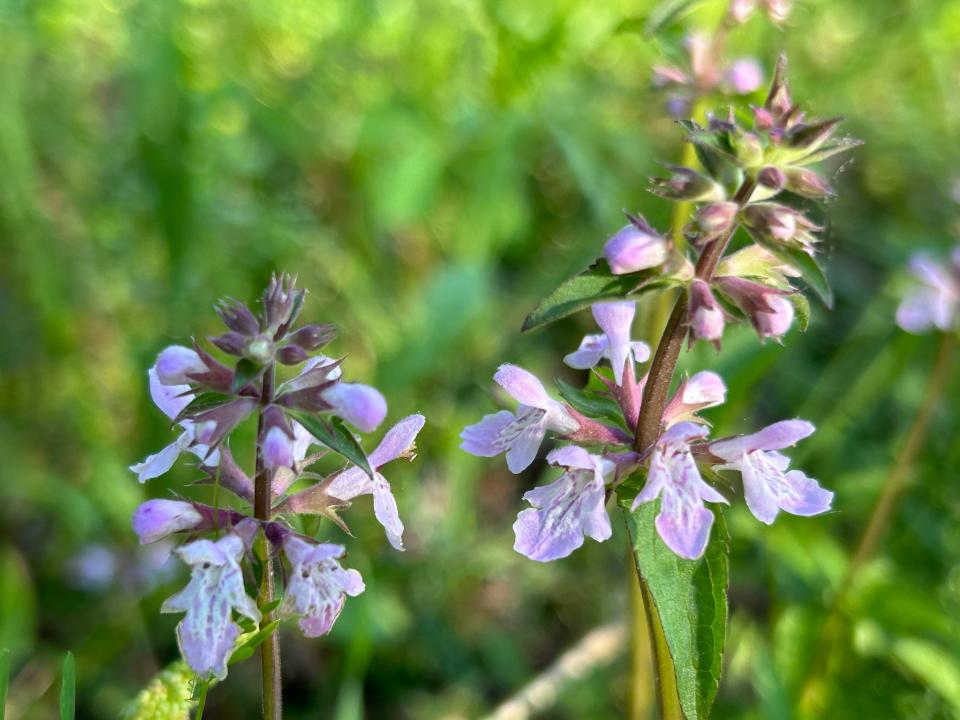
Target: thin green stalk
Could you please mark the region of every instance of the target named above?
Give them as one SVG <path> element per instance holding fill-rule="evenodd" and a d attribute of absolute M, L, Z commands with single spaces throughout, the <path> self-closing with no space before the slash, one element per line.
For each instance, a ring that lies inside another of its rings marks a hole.
<path fill-rule="evenodd" d="M 276 630 L 261 644 L 262 686 L 262 710 L 264 720 L 282 720 L 282 691 L 279 634 Z M 263 376 L 261 398 L 261 413 L 258 424 L 256 458 L 254 516 L 263 522 L 270 519 L 272 510 L 271 477 L 263 461 L 262 448 L 264 433 L 264 422 L 262 410 L 273 401 L 274 383 L 274 367 L 271 363 L 265 371 Z M 272 603 L 275 595 L 274 565 L 268 541 L 261 533 L 258 543 L 260 547 L 263 571 L 258 597 L 258 605 L 262 608 Z M 263 619 L 264 625 L 273 622 L 275 611 L 270 611 Z"/>
<path fill-rule="evenodd" d="M 205 682 L 200 685 L 199 694 L 197 700 L 197 706 L 194 717 L 194 720 L 202 720 L 206 701 L 209 684 Z"/>
<path fill-rule="evenodd" d="M 656 685 L 650 622 L 632 550 L 628 547 L 629 561 L 630 632 L 630 687 L 627 720 L 647 720 L 651 718 L 655 700 L 653 690 Z"/>
<path fill-rule="evenodd" d="M 928 382 L 921 405 L 886 479 L 868 522 L 846 571 L 834 594 L 823 624 L 810 668 L 811 672 L 800 693 L 800 706 L 804 715 L 814 717 L 825 705 L 826 684 L 825 680 L 832 648 L 843 625 L 842 607 L 848 592 L 860 570 L 873 555 L 894 515 L 899 501 L 910 477 L 910 472 L 926 440 L 931 421 L 938 403 L 942 398 L 949 378 L 957 340 L 955 334 L 945 333 L 941 337 L 937 358 Z"/>

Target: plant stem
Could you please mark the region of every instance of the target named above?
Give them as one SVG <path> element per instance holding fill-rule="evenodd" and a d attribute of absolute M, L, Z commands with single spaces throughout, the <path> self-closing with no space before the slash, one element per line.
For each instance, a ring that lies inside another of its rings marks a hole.
<path fill-rule="evenodd" d="M 932 417 L 939 400 L 943 397 L 946 384 L 949 378 L 957 337 L 949 332 L 941 335 L 938 354 L 921 405 L 886 479 L 868 522 L 846 571 L 835 592 L 826 616 L 810 666 L 812 670 L 800 695 L 801 709 L 806 713 L 815 712 L 824 706 L 824 680 L 832 647 L 842 627 L 841 606 L 859 571 L 873 555 L 896 510 L 896 505 L 910 477 L 910 471 L 926 439 Z"/>
<path fill-rule="evenodd" d="M 647 383 L 644 389 L 639 420 L 637 424 L 634 447 L 637 452 L 645 452 L 659 437 L 663 412 L 672 380 L 687 331 L 687 294 L 683 293 L 677 300 L 660 340 L 651 365 Z M 735 223 L 728 231 L 706 244 L 696 264 L 696 277 L 709 282 L 737 227 Z M 756 184 L 754 178 L 748 176 L 741 184 L 732 200 L 741 207 L 747 204 Z"/>
<path fill-rule="evenodd" d="M 651 718 L 654 700 L 652 691 L 657 685 L 654 675 L 656 671 L 652 655 L 653 651 L 650 622 L 632 550 L 628 548 L 629 559 L 628 568 L 629 572 L 630 624 L 630 655 L 628 720 L 647 720 Z"/>
<path fill-rule="evenodd" d="M 274 367 L 272 363 L 264 371 L 261 396 L 261 412 L 258 424 L 257 437 L 254 510 L 255 519 L 268 522 L 272 513 L 271 479 L 270 474 L 263 461 L 262 446 L 264 431 L 263 409 L 272 403 L 274 390 Z M 262 711 L 264 720 L 280 720 L 282 716 L 282 696 L 279 634 L 275 629 L 261 645 L 262 681 Z M 269 543 L 262 534 L 258 539 L 262 549 L 263 573 L 258 598 L 258 605 L 262 608 L 273 602 L 275 593 L 274 565 Z M 264 616 L 263 624 L 273 621 L 274 610 Z"/>

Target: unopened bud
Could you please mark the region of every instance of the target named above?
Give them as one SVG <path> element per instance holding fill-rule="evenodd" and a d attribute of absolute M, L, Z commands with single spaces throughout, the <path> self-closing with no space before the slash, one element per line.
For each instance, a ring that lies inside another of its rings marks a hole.
<path fill-rule="evenodd" d="M 636 221 L 624 227 L 606 242 L 603 253 L 613 273 L 617 275 L 631 273 L 661 265 L 666 261 L 668 254 L 668 245 L 666 239 L 661 236 L 640 217 Z"/>
<path fill-rule="evenodd" d="M 786 178 L 784 172 L 775 166 L 766 166 L 757 175 L 758 184 L 771 190 L 778 191 L 782 189 L 786 183 Z"/>
<path fill-rule="evenodd" d="M 309 356 L 303 348 L 297 345 L 288 345 L 279 349 L 276 353 L 276 358 L 279 363 L 286 365 L 296 365 L 305 361 Z"/>
<path fill-rule="evenodd" d="M 771 287 L 739 277 L 718 277 L 716 281 L 717 287 L 745 313 L 759 336 L 779 338 L 789 330 L 794 318 L 794 306 L 786 296 L 792 294 L 792 290 L 785 290 Z"/>
<path fill-rule="evenodd" d="M 208 338 L 210 342 L 223 351 L 231 355 L 238 356 L 242 356 L 246 353 L 247 337 L 236 331 L 231 331 L 218 336 Z"/>
<path fill-rule="evenodd" d="M 299 329 L 288 338 L 289 342 L 298 346 L 309 352 L 316 350 L 324 346 L 336 338 L 336 329 L 334 325 L 330 324 L 310 324 Z"/>
<path fill-rule="evenodd" d="M 689 322 L 694 338 L 717 342 L 722 336 L 725 322 L 723 312 L 706 282 L 700 279 L 695 279 L 691 284 L 689 294 L 690 299 L 689 310 Z"/>
<path fill-rule="evenodd" d="M 791 167 L 785 169 L 785 177 L 786 187 L 791 191 L 807 198 L 818 199 L 832 197 L 834 192 L 827 182 L 814 171 L 804 168 Z"/>
<path fill-rule="evenodd" d="M 735 202 L 719 202 L 706 205 L 698 210 L 696 217 L 696 225 L 706 236 L 714 236 L 726 232 L 734 223 L 739 207 Z"/>
<path fill-rule="evenodd" d="M 765 238 L 780 242 L 785 242 L 791 240 L 797 232 L 797 213 L 790 208 L 774 203 L 755 203 L 741 211 L 741 220 L 746 228 L 757 233 Z"/>
<path fill-rule="evenodd" d="M 670 178 L 651 178 L 652 188 L 653 193 L 669 199 L 699 201 L 722 200 L 726 197 L 722 186 L 710 178 L 686 167 L 667 165 L 672 174 Z"/>
<path fill-rule="evenodd" d="M 244 303 L 231 299 L 226 299 L 219 302 L 216 307 L 216 311 L 226 326 L 231 330 L 247 336 L 259 333 L 259 324 L 256 318 L 250 310 Z"/>
<path fill-rule="evenodd" d="M 758 62 L 752 58 L 743 58 L 735 61 L 727 71 L 727 81 L 734 92 L 740 95 L 746 95 L 752 93 L 763 84 L 763 71 Z"/>
<path fill-rule="evenodd" d="M 196 509 L 192 503 L 165 499 L 154 499 L 143 503 L 137 508 L 132 517 L 132 525 L 135 532 L 139 537 L 141 544 L 149 544 L 157 541 L 173 533 L 197 529 L 203 524 L 204 518 Z"/>
<path fill-rule="evenodd" d="M 792 126 L 788 131 L 785 138 L 787 146 L 792 149 L 813 152 L 819 148 L 831 136 L 842 119 L 838 117 L 825 120 L 813 124 L 799 123 Z"/>

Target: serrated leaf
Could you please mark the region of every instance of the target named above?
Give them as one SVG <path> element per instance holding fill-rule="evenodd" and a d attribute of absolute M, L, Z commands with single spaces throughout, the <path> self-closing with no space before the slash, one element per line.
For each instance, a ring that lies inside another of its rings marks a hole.
<path fill-rule="evenodd" d="M 669 550 L 656 533 L 654 520 L 659 508 L 659 502 L 644 503 L 635 513 L 629 513 L 629 498 L 622 497 L 638 572 L 654 611 L 650 614 L 658 625 L 654 630 L 655 635 L 660 631 L 668 652 L 660 654 L 657 660 L 661 675 L 668 673 L 676 682 L 661 684 L 673 693 L 685 720 L 704 720 L 708 716 L 719 686 L 726 629 L 729 550 L 729 539 L 723 515 L 718 509 L 714 511 L 715 520 L 707 549 L 703 557 L 695 561 L 684 560 Z"/>
<path fill-rule="evenodd" d="M 0 720 L 4 720 L 5 715 L 6 699 L 9 681 L 9 651 L 6 649 L 0 649 Z"/>
<path fill-rule="evenodd" d="M 74 657 L 71 652 L 67 652 L 62 663 L 60 697 L 60 716 L 61 720 L 74 720 L 75 716 L 75 696 L 76 686 Z"/>
<path fill-rule="evenodd" d="M 223 405 L 234 400 L 231 396 L 215 392 L 202 392 L 195 396 L 193 400 L 174 418 L 173 422 L 177 423 L 185 419 L 206 411 Z"/>
<path fill-rule="evenodd" d="M 525 319 L 522 327 L 522 331 L 529 331 L 560 319 L 600 301 L 622 298 L 648 288 L 645 284 L 660 276 L 660 267 L 624 275 L 614 275 L 605 259 L 600 258 L 584 271 L 564 282 L 534 309 Z"/>
<path fill-rule="evenodd" d="M 623 424 L 622 410 L 617 402 L 610 396 L 587 390 L 578 389 L 558 377 L 556 383 L 560 394 L 574 409 L 592 419 L 605 419 L 614 421 L 619 425 Z"/>
<path fill-rule="evenodd" d="M 345 426 L 340 418 L 333 417 L 328 420 L 304 411 L 288 410 L 287 414 L 299 423 L 316 438 L 317 442 L 331 449 L 362 469 L 373 479 L 374 474 L 366 455 L 354 436 Z"/>
<path fill-rule="evenodd" d="M 245 358 L 238 360 L 235 369 L 231 389 L 232 393 L 236 394 L 244 387 L 257 379 L 262 372 L 264 371 L 265 367 Z"/>

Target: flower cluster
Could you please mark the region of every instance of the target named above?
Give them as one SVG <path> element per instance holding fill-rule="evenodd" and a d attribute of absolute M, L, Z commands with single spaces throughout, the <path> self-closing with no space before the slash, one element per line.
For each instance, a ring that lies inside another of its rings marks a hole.
<path fill-rule="evenodd" d="M 953 250 L 949 263 L 941 264 L 924 254 L 918 254 L 911 258 L 909 268 L 918 284 L 903 300 L 897 309 L 896 318 L 897 324 L 906 331 L 913 333 L 923 333 L 933 329 L 943 332 L 950 332 L 960 329 L 960 245 Z"/>
<path fill-rule="evenodd" d="M 607 388 L 601 393 L 615 399 L 620 416 L 603 421 L 586 417 L 571 404 L 582 398 L 581 410 L 590 403 L 587 395 L 572 397 L 570 404 L 553 399 L 535 376 L 516 365 L 502 365 L 493 378 L 520 404 L 516 412 L 500 411 L 463 430 L 463 450 L 484 457 L 505 453 L 509 469 L 517 474 L 531 464 L 547 432 L 572 443 L 549 452 L 546 461 L 564 471 L 554 483 L 531 490 L 522 497 L 532 506 L 520 512 L 514 525 L 517 552 L 542 562 L 565 557 L 582 545 L 585 536 L 604 542 L 612 533 L 605 503 L 613 489 L 637 470 L 646 469 L 648 480 L 630 508 L 661 498 L 656 527 L 665 544 L 683 558 L 698 558 L 705 549 L 714 516 L 703 503 L 727 503 L 726 499 L 703 479 L 703 474 L 715 475 L 717 470 L 735 470 L 741 474 L 747 505 L 756 517 L 769 525 L 780 510 L 799 515 L 814 515 L 828 510 L 833 496 L 799 470 L 788 470 L 789 459 L 778 452 L 813 433 L 813 425 L 801 420 L 782 421 L 749 436 L 707 441 L 708 426 L 698 413 L 725 402 L 726 388 L 720 376 L 704 370 L 682 381 L 662 413 L 663 432 L 651 450 L 640 454 L 631 448 L 647 375 L 637 381 L 635 364 L 649 358 L 649 347 L 630 338 L 635 302 L 595 303 L 593 313 L 604 333 L 585 337 L 581 349 L 563 360 L 574 368 L 594 368 L 603 356 L 611 360 L 613 378 L 598 371 L 596 375 Z"/>
<path fill-rule="evenodd" d="M 180 499 L 153 499 L 142 504 L 134 513 L 132 524 L 142 543 L 151 543 L 176 534 L 190 539 L 173 551 L 192 570 L 188 585 L 165 602 L 161 611 L 186 613 L 176 630 L 181 651 L 192 670 L 203 679 L 226 677 L 228 661 L 242 639 L 242 628 L 260 622 L 268 611 L 247 595 L 242 568 L 245 561 L 271 563 L 282 556 L 289 568 L 289 580 L 278 612 L 282 618 L 296 618 L 307 638 L 329 633 L 347 598 L 365 590 L 359 572 L 341 566 L 346 551 L 343 545 L 322 543 L 298 531 L 291 520 L 298 514 L 321 515 L 347 529 L 337 513 L 359 495 L 372 494 L 374 511 L 392 545 L 402 551 L 403 527 L 390 486 L 379 469 L 396 458 L 412 458 L 415 440 L 425 419 L 414 414 L 395 424 L 368 458 L 344 422 L 363 432 L 375 431 L 388 413 L 385 398 L 372 386 L 342 381 L 341 363 L 317 352 L 335 338 L 334 326 L 314 324 L 292 329 L 306 296 L 286 275 L 272 280 L 263 297 L 259 315 L 238 301 L 224 301 L 216 308 L 228 331 L 207 340 L 234 361 L 226 365 L 195 341 L 193 347 L 171 346 L 162 351 L 148 373 L 150 393 L 156 405 L 181 431 L 174 443 L 130 468 L 142 482 L 166 473 L 184 451 L 198 458 L 203 483 L 214 484 L 235 496 L 228 508 Z M 249 475 L 235 461 L 228 442 L 233 429 L 252 416 L 258 421 L 256 473 Z M 324 477 L 308 470 L 323 453 L 310 453 L 315 446 L 339 453 L 351 462 L 347 468 Z M 300 366 L 299 371 L 278 385 L 277 366 Z M 261 558 L 254 550 L 259 538 L 267 549 Z M 290 490 L 301 479 L 310 483 L 296 493 Z"/>
<path fill-rule="evenodd" d="M 564 471 L 554 483 L 530 491 L 523 497 L 531 506 L 520 513 L 514 526 L 517 551 L 535 560 L 548 561 L 569 555 L 588 536 L 602 542 L 612 534 L 606 504 L 614 489 L 632 512 L 645 503 L 660 501 L 655 526 L 664 543 L 681 558 L 699 559 L 707 545 L 715 514 L 707 505 L 729 502 L 715 484 L 737 487 L 728 472 L 738 473 L 748 509 L 763 523 L 771 524 L 780 511 L 809 517 L 829 510 L 834 495 L 791 464 L 782 452 L 815 431 L 813 425 L 803 420 L 783 420 L 752 434 L 709 440 L 710 427 L 698 413 L 725 401 L 726 388 L 718 374 L 706 370 L 683 380 L 671 396 L 669 389 L 684 340 L 712 342 L 718 349 L 727 324 L 748 322 L 760 338 L 782 339 L 798 316 L 805 320 L 809 306 L 795 284 L 802 281 L 829 302 L 829 289 L 817 259 L 819 225 L 783 201 L 791 194 L 818 200 L 832 195 L 832 189 L 810 165 L 854 146 L 857 142 L 834 136 L 839 119 L 811 120 L 791 101 L 781 57 L 764 106 L 754 108 L 751 126 L 744 127 L 732 109 L 723 120 L 710 116 L 705 128 L 694 122 L 683 123 L 701 168 L 670 166 L 671 177 L 654 179 L 652 192 L 662 197 L 694 204 L 693 219 L 685 229 L 693 259 L 640 217 L 628 214 L 629 223 L 606 242 L 602 259 L 546 299 L 526 320 L 525 330 L 590 306 L 602 333 L 588 336 L 564 361 L 573 368 L 593 370 L 594 379 L 582 392 L 562 385 L 564 402 L 551 397 L 537 377 L 514 365 L 502 365 L 493 378 L 520 404 L 516 411 L 491 414 L 462 431 L 462 449 L 485 458 L 505 452 L 509 469 L 517 474 L 531 464 L 548 432 L 567 444 L 548 453 L 546 461 Z M 638 379 L 635 366 L 650 359 L 650 348 L 630 338 L 637 295 L 668 289 L 680 294 L 648 372 Z M 729 253 L 738 226 L 746 230 L 744 241 Z M 635 475 L 646 479 L 639 491 L 628 480 Z M 610 362 L 610 371 L 596 367 L 603 359 Z"/>

